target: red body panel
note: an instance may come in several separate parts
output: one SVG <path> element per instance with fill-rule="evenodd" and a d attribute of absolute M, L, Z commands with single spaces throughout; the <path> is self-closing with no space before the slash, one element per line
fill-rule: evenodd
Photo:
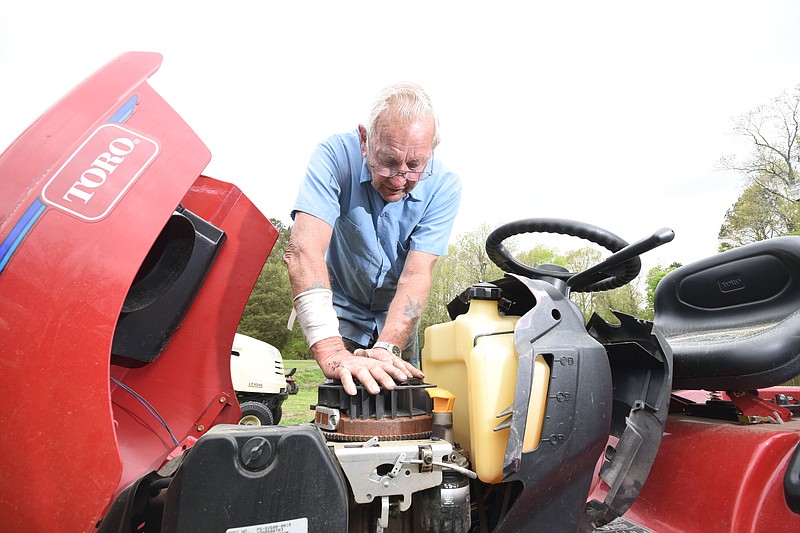
<path fill-rule="evenodd" d="M 625 516 L 657 532 L 750 531 L 791 532 L 800 531 L 800 515 L 794 514 L 786 505 L 783 494 L 783 477 L 792 454 L 800 439 L 800 423 L 743 425 L 681 416 L 670 419 L 653 468 L 641 494 Z"/>
<path fill-rule="evenodd" d="M 145 82 L 162 62 L 159 54 L 131 53 L 112 61 L 50 109 L 0 156 L 0 337 L 0 386 L 7 400 L 0 407 L 0 531 L 91 531 L 117 493 L 133 480 L 159 466 L 175 447 L 168 433 L 138 401 L 108 380 L 110 375 L 136 391 L 159 411 L 178 440 L 200 436 L 196 421 L 229 422 L 238 419 L 238 406 L 219 403 L 220 398 L 234 397 L 228 369 L 231 343 L 244 305 L 277 236 L 276 230 L 236 187 L 200 175 L 211 157 L 209 151 L 184 122 Z M 139 267 L 170 216 L 180 203 L 227 233 L 227 238 L 182 324 L 163 353 L 152 363 L 111 365 L 110 358 L 112 339 L 120 310 Z M 74 182 L 78 188 L 72 196 L 66 193 Z"/>
<path fill-rule="evenodd" d="M 793 513 L 786 504 L 783 484 L 788 464 L 800 440 L 800 419 L 780 424 L 764 423 L 751 425 L 682 414 L 670 414 L 654 465 L 640 494 L 623 518 L 657 533 L 748 532 L 769 531 L 779 533 L 800 531 L 800 515 Z M 769 399 L 779 392 L 800 398 L 800 387 L 772 387 L 764 390 L 762 396 Z M 681 398 L 697 403 L 703 403 L 710 397 L 707 391 L 676 391 Z M 603 500 L 607 487 L 597 478 L 590 499 Z"/>

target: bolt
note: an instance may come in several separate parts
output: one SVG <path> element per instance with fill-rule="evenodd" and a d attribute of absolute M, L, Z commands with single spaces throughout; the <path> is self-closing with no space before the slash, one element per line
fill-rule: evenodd
<path fill-rule="evenodd" d="M 219 403 L 226 403 L 226 398 L 224 397 L 220 397 L 219 399 Z"/>
<path fill-rule="evenodd" d="M 205 426 L 201 424 L 202 425 L 198 425 L 196 429 L 197 429 L 198 432 L 200 432 L 204 431 L 205 427 Z"/>

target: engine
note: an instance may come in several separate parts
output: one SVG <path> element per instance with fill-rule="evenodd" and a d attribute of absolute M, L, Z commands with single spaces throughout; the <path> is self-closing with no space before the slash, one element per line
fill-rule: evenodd
<path fill-rule="evenodd" d="M 431 385 L 415 381 L 372 395 L 360 386 L 355 396 L 348 396 L 340 384 L 326 383 L 318 388 L 318 402 L 315 408 L 315 425 L 321 430 L 343 471 L 351 489 L 350 531 L 374 530 L 369 526 L 377 520 L 377 531 L 407 530 L 408 521 L 413 523 L 412 531 L 463 532 L 470 527 L 470 501 L 469 478 L 477 478 L 476 474 L 466 468 L 467 459 L 453 444 L 452 419 L 452 395 Z"/>
<path fill-rule="evenodd" d="M 467 532 L 473 524 L 484 524 L 492 531 L 516 531 L 538 524 L 556 524 L 574 532 L 585 503 L 592 474 L 608 434 L 610 377 L 605 349 L 586 332 L 582 318 L 570 302 L 543 282 L 522 283 L 511 277 L 500 285 L 480 284 L 467 289 L 453 321 L 428 328 L 422 358 L 428 384 L 413 380 L 372 396 L 360 385 L 356 395 L 350 397 L 337 381 L 319 384 L 313 422 L 299 426 L 257 427 L 221 425 L 213 428 L 192 447 L 172 476 L 163 511 L 163 531 L 192 531 L 206 528 L 247 533 L 263 530 L 230 525 L 248 524 L 269 531 L 327 531 Z M 536 312 L 526 315 L 519 310 L 532 304 L 526 293 L 536 297 Z M 535 334 L 539 349 L 533 354 L 528 337 Z M 514 506 L 527 509 L 525 517 L 507 511 Z M 502 297 L 504 293 L 513 296 L 516 307 Z M 514 344 L 522 336 L 524 344 Z"/>

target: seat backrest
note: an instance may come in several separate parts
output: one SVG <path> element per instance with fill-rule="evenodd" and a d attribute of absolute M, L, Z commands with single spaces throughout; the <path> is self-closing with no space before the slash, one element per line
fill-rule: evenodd
<path fill-rule="evenodd" d="M 676 269 L 663 278 L 655 292 L 655 324 L 662 331 L 673 351 L 674 361 L 673 389 L 746 390 L 782 384 L 800 373 L 800 236 L 789 236 L 770 239 L 734 249 Z"/>

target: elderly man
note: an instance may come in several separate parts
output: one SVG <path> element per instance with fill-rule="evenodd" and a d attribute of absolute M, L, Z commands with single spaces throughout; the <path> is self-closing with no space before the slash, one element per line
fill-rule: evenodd
<path fill-rule="evenodd" d="M 445 254 L 461 194 L 460 179 L 433 156 L 439 140 L 438 121 L 427 94 L 416 84 L 400 83 L 385 88 L 374 102 L 367 126 L 332 136 L 318 146 L 311 158 L 292 213 L 294 227 L 284 260 L 288 268 L 297 319 L 319 366 L 327 377 L 340 380 L 347 394 L 356 394 L 355 377 L 373 394 L 412 377 L 424 377 L 418 366 L 418 324 L 430 287 L 433 267 L 438 257 Z"/>

